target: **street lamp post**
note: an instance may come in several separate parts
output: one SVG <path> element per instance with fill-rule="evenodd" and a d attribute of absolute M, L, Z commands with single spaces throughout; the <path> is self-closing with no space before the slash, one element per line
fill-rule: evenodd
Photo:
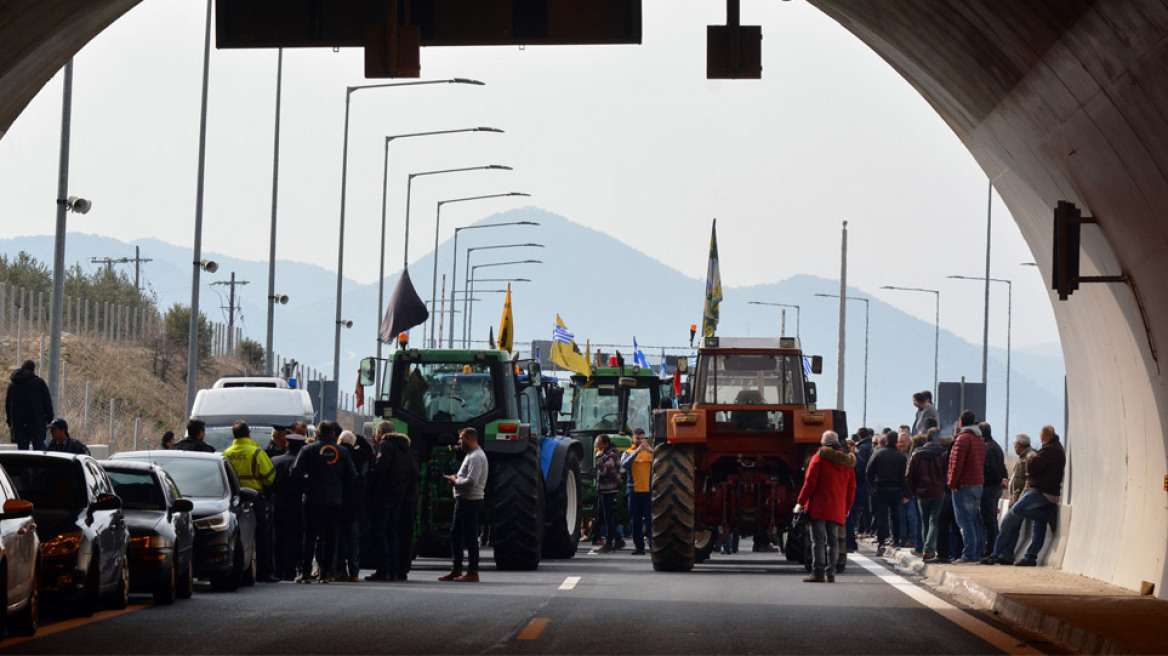
<path fill-rule="evenodd" d="M 188 417 L 193 405 L 197 386 L 199 326 L 199 287 L 202 268 L 202 234 L 206 153 L 207 112 L 208 104 L 209 74 L 209 61 L 211 44 L 212 0 L 207 0 L 201 94 L 201 105 L 196 190 L 196 198 L 193 247 L 193 266 L 191 292 L 186 389 L 186 410 Z"/>
<path fill-rule="evenodd" d="M 542 260 L 528 259 L 517 261 L 501 262 L 480 264 L 470 268 L 470 273 L 466 298 L 468 299 L 476 293 L 474 286 L 476 269 L 482 268 L 508 265 L 529 264 L 542 264 Z M 467 314 L 472 316 L 466 316 L 467 323 L 466 348 L 469 348 L 470 336 L 473 325 L 473 306 L 468 306 Z"/>
<path fill-rule="evenodd" d="M 384 312 L 385 247 L 386 243 L 386 218 L 388 174 L 388 156 L 390 143 L 395 140 L 409 138 L 471 132 L 486 132 L 503 133 L 497 128 L 485 127 L 470 128 L 389 135 L 385 137 L 383 173 L 383 193 L 381 215 L 381 235 L 379 249 L 379 267 L 377 317 L 374 324 L 375 328 L 380 326 Z M 376 341 L 376 357 L 380 360 L 382 353 L 382 341 L 378 330 Z M 376 389 L 380 390 L 380 379 L 382 369 L 379 365 L 376 369 Z"/>
<path fill-rule="evenodd" d="M 408 254 L 412 182 L 414 178 L 426 176 L 480 170 L 514 170 L 509 166 L 493 164 L 480 166 L 418 172 L 408 175 L 407 184 L 405 223 L 403 243 L 403 272 L 408 268 Z M 436 294 L 436 278 L 432 283 L 432 299 Z M 425 343 L 426 332 L 427 326 L 423 325 L 423 343 Z M 436 261 L 437 252 L 433 254 Z"/>
<path fill-rule="evenodd" d="M 470 257 L 473 251 L 480 250 L 487 250 L 505 248 L 528 247 L 545 247 L 541 244 L 533 243 L 524 243 L 520 244 L 510 244 L 473 247 L 467 249 L 466 260 L 465 264 L 466 270 L 466 278 L 464 281 L 464 289 L 472 292 Z M 464 299 L 463 336 L 464 348 L 469 348 L 468 336 L 469 334 L 469 319 L 471 314 L 468 302 Z"/>
<path fill-rule="evenodd" d="M 904 291 L 910 291 L 928 293 L 934 294 L 936 307 L 935 312 L 935 335 L 934 358 L 934 378 L 933 393 L 935 396 L 939 394 L 938 385 L 938 364 L 939 342 L 939 299 L 940 291 L 932 289 L 894 286 L 885 285 L 880 288 L 882 289 Z"/>
<path fill-rule="evenodd" d="M 530 194 L 519 192 L 510 192 L 437 201 L 436 209 L 435 236 L 433 255 L 432 289 L 431 308 L 436 307 L 437 300 L 436 295 L 437 267 L 439 244 L 439 234 L 441 211 L 443 204 L 516 196 L 530 196 Z M 435 314 L 432 312 L 430 327 L 430 348 L 441 347 L 441 336 L 435 332 Z M 456 241 L 454 244 L 455 250 L 452 250 L 452 261 L 456 263 Z M 452 272 L 451 280 L 452 292 L 454 283 L 454 273 Z M 455 229 L 455 240 L 456 238 L 458 229 Z M 453 314 L 451 314 L 451 322 L 453 322 Z"/>
<path fill-rule="evenodd" d="M 797 332 L 797 338 L 801 337 L 800 330 L 800 305 L 755 301 L 749 301 L 747 304 L 765 306 L 772 306 L 788 308 L 793 308 L 796 310 Z"/>
<path fill-rule="evenodd" d="M 454 312 L 456 277 L 457 251 L 458 236 L 459 232 L 463 230 L 500 227 L 516 225 L 529 225 L 536 226 L 541 225 L 537 222 L 531 221 L 517 221 L 510 222 L 465 226 L 455 228 L 454 232 L 452 254 L 451 291 L 451 312 L 450 327 L 448 335 L 448 348 L 453 348 L 454 322 Z M 464 337 L 465 335 L 465 317 L 464 319 Z M 466 308 L 464 303 L 464 318 Z"/>
<path fill-rule="evenodd" d="M 869 317 L 870 303 L 868 298 L 852 296 L 846 296 L 847 300 L 862 301 L 865 305 L 865 347 L 864 370 L 864 386 L 863 415 L 862 422 L 864 426 L 867 426 L 866 416 L 868 395 L 868 372 L 869 350 Z M 838 298 L 837 294 L 816 293 L 815 296 L 829 298 Z"/>
<path fill-rule="evenodd" d="M 1012 327 L 1012 281 L 1007 279 L 990 278 L 956 275 L 951 275 L 947 278 L 954 279 L 995 282 L 1005 283 L 1008 288 L 1007 346 L 1006 380 L 1005 385 L 1005 435 L 1009 436 L 1011 365 Z"/>
<path fill-rule="evenodd" d="M 282 83 L 283 49 L 279 47 L 278 52 L 274 128 L 273 171 L 269 255 L 265 352 L 265 375 L 274 376 L 273 349 L 274 317 L 276 248 L 278 197 L 280 129 Z"/>
<path fill-rule="evenodd" d="M 339 379 L 340 355 L 342 292 L 344 253 L 344 238 L 347 178 L 347 161 L 350 107 L 352 95 L 357 91 L 366 89 L 441 84 L 468 84 L 482 86 L 483 82 L 462 78 L 451 78 L 440 80 L 428 80 L 395 82 L 353 86 L 346 87 L 345 106 L 345 116 L 343 138 L 342 171 L 338 247 L 338 265 L 336 289 L 336 309 L 335 316 L 336 322 L 334 346 L 333 379 Z M 188 399 L 188 411 L 193 398 L 192 393 L 192 399 Z M 207 14 L 210 16 L 210 6 Z"/>

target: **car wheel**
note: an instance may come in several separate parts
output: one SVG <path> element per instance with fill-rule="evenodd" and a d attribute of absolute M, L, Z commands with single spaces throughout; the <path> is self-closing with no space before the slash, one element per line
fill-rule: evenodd
<path fill-rule="evenodd" d="M 229 592 L 233 592 L 237 590 L 239 586 L 242 573 L 242 551 L 237 542 L 233 548 L 231 557 L 232 567 L 226 572 L 220 573 L 212 576 L 211 581 L 212 589 L 218 591 Z"/>
<path fill-rule="evenodd" d="M 118 580 L 115 588 L 105 600 L 107 605 L 111 608 L 117 610 L 125 609 L 129 604 L 129 590 L 130 586 L 129 577 L 129 555 L 123 555 Z"/>
<path fill-rule="evenodd" d="M 39 625 L 39 579 L 40 563 L 37 562 L 34 569 L 28 601 L 24 608 L 9 617 L 7 621 L 8 629 L 13 635 L 26 636 L 34 635 Z"/>
<path fill-rule="evenodd" d="M 194 587 L 193 562 L 188 561 L 183 573 L 177 582 L 176 597 L 180 599 L 188 599 L 193 595 Z"/>
<path fill-rule="evenodd" d="M 164 580 L 157 583 L 153 593 L 153 597 L 155 605 L 168 605 L 173 603 L 177 594 L 177 564 L 172 561 L 171 566 Z"/>

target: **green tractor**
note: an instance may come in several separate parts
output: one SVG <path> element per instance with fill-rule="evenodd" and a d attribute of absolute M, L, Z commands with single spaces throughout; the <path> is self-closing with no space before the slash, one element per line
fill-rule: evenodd
<path fill-rule="evenodd" d="M 607 434 L 615 447 L 623 452 L 630 447 L 632 429 L 641 428 L 650 434 L 652 414 L 662 396 L 663 383 L 651 368 L 616 365 L 606 367 L 593 367 L 590 376 L 572 375 L 572 421 L 570 436 L 581 443 L 587 455 L 581 464 L 583 496 L 582 510 L 586 527 L 592 525 L 597 519 L 597 493 L 595 471 L 595 442 L 598 435 Z M 616 520 L 619 526 L 629 521 L 625 487 L 621 487 L 616 502 Z"/>
<path fill-rule="evenodd" d="M 490 463 L 482 538 L 493 546 L 496 566 L 504 570 L 534 570 L 542 558 L 570 558 L 576 553 L 581 529 L 581 462 L 585 451 L 578 441 L 554 434 L 555 417 L 562 403 L 563 390 L 553 381 L 543 379 L 537 362 L 525 363 L 526 371 L 503 350 L 400 349 L 384 362 L 383 384 L 373 405 L 376 418 L 393 422 L 394 431 L 408 435 L 420 469 L 419 502 L 416 509 L 415 540 L 417 556 L 447 557 L 454 503 L 450 488 L 443 477 L 457 472 L 461 462 L 454 448 L 461 429 L 474 426 Z M 361 364 L 362 384 L 372 384 L 377 360 L 367 357 Z"/>

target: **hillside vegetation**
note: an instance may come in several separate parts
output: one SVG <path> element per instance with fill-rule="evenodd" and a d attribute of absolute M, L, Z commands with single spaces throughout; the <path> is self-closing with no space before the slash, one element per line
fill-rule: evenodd
<path fill-rule="evenodd" d="M 110 342 L 97 337 L 65 335 L 62 340 L 62 360 L 64 364 L 64 390 L 55 412 L 69 422 L 72 435 L 88 444 L 111 444 L 113 452 L 134 449 L 136 425 L 139 448 L 157 446 L 164 431 L 172 429 L 181 440 L 185 426 L 186 413 L 185 355 L 177 357 L 151 345 L 132 342 Z M 243 361 L 228 357 L 211 357 L 200 360 L 198 389 L 209 387 L 221 376 L 247 373 Z M 6 369 L 4 384 L 6 390 L 9 376 L 19 365 L 15 338 L 9 337 L 0 342 L 0 361 Z M 20 359 L 38 361 L 41 339 L 23 339 Z M 36 372 L 47 380 L 47 376 L 42 369 L 48 366 L 47 338 L 42 366 Z M 6 425 L 0 427 L 0 439 L 6 444 L 12 440 Z M 113 427 L 111 440 L 111 400 L 113 409 Z"/>

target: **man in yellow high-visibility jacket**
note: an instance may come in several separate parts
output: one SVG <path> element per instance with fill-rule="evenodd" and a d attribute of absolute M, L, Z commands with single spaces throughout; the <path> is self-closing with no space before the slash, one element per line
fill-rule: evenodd
<path fill-rule="evenodd" d="M 246 422 L 238 421 L 232 427 L 234 439 L 231 445 L 222 452 L 240 479 L 241 486 L 255 490 L 261 493 L 254 503 L 254 510 L 256 518 L 256 530 L 255 543 L 257 568 L 256 577 L 259 582 L 275 582 L 281 579 L 274 575 L 273 543 L 274 539 L 273 531 L 274 527 L 272 507 L 266 495 L 275 480 L 275 470 L 269 457 L 250 436 L 250 428 Z"/>

